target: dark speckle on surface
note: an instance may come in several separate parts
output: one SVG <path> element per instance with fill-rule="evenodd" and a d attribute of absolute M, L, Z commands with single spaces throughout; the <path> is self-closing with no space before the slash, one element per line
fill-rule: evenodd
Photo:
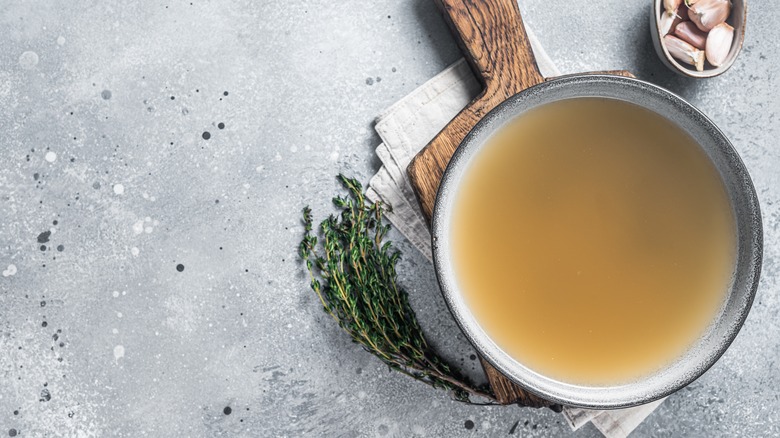
<path fill-rule="evenodd" d="M 39 249 L 42 251 L 46 251 L 47 248 L 46 245 L 41 245 Z"/>
<path fill-rule="evenodd" d="M 49 390 L 45 388 L 41 391 L 39 401 L 42 402 L 47 402 L 51 400 L 51 394 Z"/>
<path fill-rule="evenodd" d="M 57 251 L 61 252 L 64 251 L 64 245 L 61 244 L 57 246 Z"/>
<path fill-rule="evenodd" d="M 219 122 L 221 123 L 217 123 L 219 124 L 217 125 L 219 129 L 223 129 L 225 128 L 225 124 L 223 122 Z"/>
<path fill-rule="evenodd" d="M 468 430 L 469 430 L 473 429 L 475 425 L 473 421 L 471 420 L 466 420 L 464 424 L 464 427 Z"/>
<path fill-rule="evenodd" d="M 230 415 L 232 412 L 232 408 L 228 406 L 226 406 L 223 410 L 224 415 Z"/>
<path fill-rule="evenodd" d="M 224 96 L 228 96 L 229 94 L 229 92 L 228 91 L 224 91 L 223 94 Z"/>
<path fill-rule="evenodd" d="M 368 86 L 369 84 L 369 86 L 374 84 L 374 79 L 370 77 L 365 80 L 365 82 Z"/>
<path fill-rule="evenodd" d="M 46 243 L 48 242 L 51 235 L 51 231 L 45 231 L 40 233 L 37 237 L 37 242 L 40 243 Z"/>
<path fill-rule="evenodd" d="M 13 428 L 11 428 L 8 433 L 8 434 L 10 437 L 14 437 L 17 436 L 17 430 Z"/>
<path fill-rule="evenodd" d="M 202 137 L 204 140 L 208 140 L 212 137 L 211 136 L 210 132 L 206 131 L 202 133 Z"/>
<path fill-rule="evenodd" d="M 112 95 L 112 93 L 111 91 L 106 89 L 101 92 L 101 96 L 104 100 L 108 100 L 111 99 Z"/>
<path fill-rule="evenodd" d="M 301 207 L 311 205 L 316 225 L 331 213 L 331 197 L 344 194 L 334 176 L 342 172 L 366 184 L 382 165 L 373 150 L 381 142 L 371 121 L 462 56 L 434 2 L 415 0 L 312 2 L 207 2 L 187 0 L 144 7 L 128 2 L 5 2 L 0 13 L 0 105 L 6 110 L 0 118 L 0 243 L 0 274 L 14 264 L 15 275 L 0 276 L 0 438 L 15 427 L 18 437 L 337 436 L 519 437 L 596 438 L 600 433 L 591 424 L 574 433 L 552 409 L 485 408 L 450 401 L 448 394 L 396 373 L 352 342 L 321 307 L 295 251 L 303 231 L 299 221 Z M 765 261 L 760 290 L 745 327 L 724 357 L 691 388 L 671 396 L 630 436 L 780 436 L 780 375 L 772 365 L 780 355 L 776 324 L 780 309 L 780 226 L 780 148 L 771 146 L 778 133 L 780 75 L 770 65 L 780 54 L 776 22 L 780 2 L 759 2 L 749 22 L 748 40 L 732 69 L 717 79 L 692 80 L 674 75 L 649 50 L 648 15 L 638 0 L 623 5 L 628 14 L 603 14 L 607 2 L 568 2 L 564 12 L 541 0 L 524 2 L 527 22 L 564 73 L 622 67 L 690 99 L 732 139 L 757 186 L 765 222 Z M 438 295 L 434 268 L 395 228 L 388 236 L 404 253 L 396 271 L 429 341 L 465 375 L 483 383 L 479 359 Z M 36 69 L 22 70 L 16 60 L 27 50 L 41 56 Z M 34 403 L 49 379 L 51 401 Z M 48 243 L 37 243 L 35 233 L 51 229 Z M 44 159 L 48 151 L 58 154 L 54 163 Z M 126 189 L 120 197 L 112 189 L 119 183 Z M 187 259 L 186 276 L 175 267 Z M 64 330 L 56 342 L 51 338 L 58 326 Z M 238 410 L 219 416 L 233 402 Z M 707 405 L 711 395 L 726 400 Z M 507 432 L 520 419 L 513 436 Z"/>
<path fill-rule="evenodd" d="M 184 265 L 182 264 L 177 264 L 176 269 L 179 272 L 183 272 L 184 270 Z"/>

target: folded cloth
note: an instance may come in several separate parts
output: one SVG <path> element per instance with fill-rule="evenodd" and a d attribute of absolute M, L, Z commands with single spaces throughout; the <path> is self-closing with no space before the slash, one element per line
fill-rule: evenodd
<path fill-rule="evenodd" d="M 392 206 L 392 210 L 386 213 L 388 220 L 423 254 L 431 261 L 431 236 L 407 176 L 406 169 L 413 157 L 462 109 L 480 92 L 481 87 L 464 59 L 460 59 L 385 111 L 376 120 L 375 129 L 383 141 L 375 150 L 383 165 L 371 179 L 367 191 L 367 197 L 374 202 L 382 201 Z M 632 408 L 606 411 L 564 407 L 563 416 L 574 431 L 591 421 L 607 438 L 624 438 L 642 422 L 663 400 Z M 541 73 L 546 77 L 561 75 L 531 31 L 526 29 Z"/>

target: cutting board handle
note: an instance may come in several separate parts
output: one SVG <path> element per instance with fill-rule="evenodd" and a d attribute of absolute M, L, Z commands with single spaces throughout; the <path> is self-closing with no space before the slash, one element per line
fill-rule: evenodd
<path fill-rule="evenodd" d="M 452 120 L 413 160 L 408 169 L 412 186 L 416 188 L 422 211 L 429 221 L 431 216 L 438 185 L 444 169 L 455 150 L 478 121 L 499 104 L 511 96 L 545 80 L 539 71 L 522 21 L 516 0 L 435 0 L 451 28 L 476 76 L 484 85 L 483 91 Z"/>
<path fill-rule="evenodd" d="M 435 0 L 457 39 L 466 58 L 476 75 L 485 85 L 485 92 L 489 94 L 496 93 L 506 98 L 524 89 L 539 83 L 545 80 L 538 69 L 530 43 L 522 22 L 517 0 Z"/>
<path fill-rule="evenodd" d="M 417 195 L 423 215 L 430 222 L 441 177 L 452 155 L 465 137 L 484 115 L 511 96 L 545 80 L 539 71 L 515 0 L 435 0 L 451 28 L 475 74 L 484 85 L 484 90 L 444 127 L 412 161 L 407 170 L 411 184 Z M 561 407 L 538 397 L 515 384 L 483 359 L 482 364 L 497 401 L 502 404 L 517 403 L 521 405 L 539 407 L 548 405 L 559 411 Z M 601 74 L 617 74 L 632 77 L 630 73 L 623 71 L 601 72 Z"/>

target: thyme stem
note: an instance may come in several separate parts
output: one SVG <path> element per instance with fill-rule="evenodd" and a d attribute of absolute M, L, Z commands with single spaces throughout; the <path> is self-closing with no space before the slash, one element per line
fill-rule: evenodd
<path fill-rule="evenodd" d="M 376 356 L 391 368 L 434 387 L 448 390 L 456 401 L 474 404 L 486 404 L 471 401 L 470 396 L 477 396 L 487 400 L 489 404 L 496 404 L 495 396 L 489 386 L 477 386 L 450 366 L 428 343 L 409 304 L 407 292 L 397 284 L 396 266 L 401 253 L 392 247 L 392 243 L 383 239 L 391 227 L 382 223 L 383 213 L 391 207 L 382 203 L 371 203 L 366 200 L 360 182 L 339 174 L 338 179 L 349 194 L 345 197 L 334 197 L 333 202 L 340 211 L 336 217 L 332 215 L 320 224 L 319 233 L 323 237 L 321 245 L 314 230 L 311 211 L 307 206 L 303 211 L 304 235 L 298 250 L 308 272 L 312 288 L 318 296 L 325 311 L 363 348 Z"/>

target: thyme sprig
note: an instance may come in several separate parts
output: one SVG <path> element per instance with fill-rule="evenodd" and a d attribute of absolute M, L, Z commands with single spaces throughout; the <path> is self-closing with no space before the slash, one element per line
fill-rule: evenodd
<path fill-rule="evenodd" d="M 470 396 L 479 396 L 492 403 L 496 400 L 490 388 L 475 385 L 438 355 L 426 340 L 408 300 L 407 292 L 397 284 L 396 265 L 401 255 L 385 237 L 391 226 L 382 223 L 384 212 L 390 209 L 389 205 L 367 201 L 357 180 L 338 175 L 338 179 L 347 190 L 348 196 L 336 196 L 332 201 L 341 214 L 330 216 L 320 224 L 319 235 L 323 238 L 319 247 L 317 234 L 313 231 L 311 210 L 307 207 L 303 209 L 304 236 L 298 249 L 311 278 L 311 287 L 317 294 L 324 309 L 354 341 L 362 345 L 365 350 L 376 356 L 391 368 L 434 387 L 449 390 L 455 400 L 472 403 Z"/>

